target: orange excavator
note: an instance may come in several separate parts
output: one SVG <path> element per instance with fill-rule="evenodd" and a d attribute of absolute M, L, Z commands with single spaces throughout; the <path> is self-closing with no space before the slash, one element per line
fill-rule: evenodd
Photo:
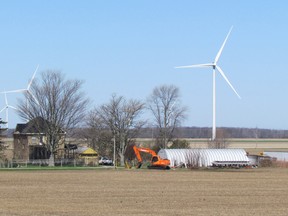
<path fill-rule="evenodd" d="M 155 151 L 152 150 L 148 148 L 138 147 L 137 148 L 134 144 L 133 149 L 134 151 L 138 161 L 137 168 L 140 168 L 142 165 L 143 161 L 141 156 L 140 153 L 141 152 L 147 153 L 152 155 L 151 161 L 151 165 L 147 167 L 150 169 L 170 169 L 170 160 L 166 159 L 163 159 L 156 154 Z"/>

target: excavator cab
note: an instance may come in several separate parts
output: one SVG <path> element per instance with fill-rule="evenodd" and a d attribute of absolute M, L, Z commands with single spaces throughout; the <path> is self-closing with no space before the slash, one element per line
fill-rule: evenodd
<path fill-rule="evenodd" d="M 151 160 L 153 164 L 154 163 L 157 162 L 159 160 L 158 157 L 159 156 L 153 156 Z"/>

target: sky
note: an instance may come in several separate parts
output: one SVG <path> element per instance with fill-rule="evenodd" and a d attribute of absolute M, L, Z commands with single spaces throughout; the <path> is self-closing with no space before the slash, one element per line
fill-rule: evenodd
<path fill-rule="evenodd" d="M 288 129 L 288 102 L 287 98 L 288 86 L 287 56 L 288 44 L 288 1 L 250 0 L 235 1 L 227 0 L 205 0 L 201 1 L 185 0 L 138 0 L 84 0 L 40 0 L 0 0 L 0 64 L 1 82 L 0 91 L 25 88 L 38 64 L 39 68 L 35 79 L 40 78 L 40 73 L 47 70 L 60 70 L 69 79 L 79 79 L 84 81 L 83 90 L 91 100 L 91 108 L 108 102 L 114 93 L 130 99 L 137 99 L 145 101 L 155 87 L 172 84 L 180 88 L 181 104 L 188 108 L 187 117 L 182 126 L 212 127 L 212 70 L 208 68 L 175 69 L 175 66 L 208 63 L 213 61 L 232 24 L 233 28 L 218 63 L 242 99 L 238 98 L 220 75 L 216 76 L 216 127 L 244 127 L 274 129 Z M 13 110 L 9 110 L 9 128 L 13 128 L 22 121 Z M 8 94 L 7 98 L 10 105 L 17 106 L 17 99 L 24 96 L 20 94 Z M 3 93 L 0 97 L 0 109 L 6 105 Z M 5 120 L 5 111 L 0 116 Z"/>

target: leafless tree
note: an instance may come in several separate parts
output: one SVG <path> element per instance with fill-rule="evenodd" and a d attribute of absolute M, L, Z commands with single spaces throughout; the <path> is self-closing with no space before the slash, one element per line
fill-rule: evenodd
<path fill-rule="evenodd" d="M 221 149 L 227 148 L 229 147 L 229 143 L 228 138 L 229 138 L 228 133 L 224 130 L 226 129 L 221 128 L 217 128 L 216 135 L 216 139 L 214 140 L 209 140 L 208 143 L 208 148 Z"/>
<path fill-rule="evenodd" d="M 177 139 L 173 140 L 173 142 L 171 146 L 168 147 L 171 149 L 189 149 L 190 147 L 190 145 L 188 141 L 186 140 L 180 139 Z"/>
<path fill-rule="evenodd" d="M 185 156 L 186 164 L 187 168 L 194 169 L 200 168 L 204 162 L 204 158 L 200 149 L 194 149 L 191 151 L 187 152 Z"/>
<path fill-rule="evenodd" d="M 25 93 L 25 99 L 19 101 L 18 107 L 20 116 L 24 119 L 29 120 L 39 119 L 35 121 L 35 125 L 39 131 L 44 131 L 47 141 L 46 145 L 48 150 L 51 153 L 49 161 L 49 166 L 54 166 L 54 154 L 58 147 L 60 141 L 63 137 L 63 132 L 75 127 L 82 123 L 85 116 L 86 108 L 89 102 L 88 101 L 81 89 L 83 82 L 79 80 L 66 80 L 63 74 L 59 71 L 49 71 L 42 72 L 40 83 L 36 80 L 32 84 L 30 90 Z"/>
<path fill-rule="evenodd" d="M 167 143 L 172 140 L 174 130 L 179 126 L 184 119 L 186 114 L 187 108 L 180 105 L 180 99 L 179 88 L 173 85 L 161 85 L 163 86 L 156 87 L 148 98 L 148 109 L 152 112 L 154 119 L 154 124 L 156 125 L 158 133 L 157 140 L 158 138 L 158 144 L 163 148 L 167 148 Z"/>
<path fill-rule="evenodd" d="M 121 165 L 124 165 L 124 155 L 127 147 L 130 142 L 134 138 L 145 123 L 145 121 L 140 120 L 140 116 L 144 108 L 144 104 L 137 100 L 127 100 L 121 96 L 112 95 L 111 100 L 106 104 L 94 109 L 88 118 L 90 119 L 90 126 L 94 127 L 93 126 L 93 122 L 100 122 L 106 128 L 108 128 L 115 139 L 116 143 L 116 151 L 120 158 Z"/>
<path fill-rule="evenodd" d="M 6 128 L 2 128 L 1 126 L 2 124 L 6 124 L 6 122 L 2 121 L 1 117 L 0 119 L 0 161 L 5 159 L 5 156 L 4 152 L 7 148 L 7 146 L 5 144 L 1 139 L 3 137 L 5 136 L 2 134 L 2 133 L 8 129 Z"/>
<path fill-rule="evenodd" d="M 89 146 L 97 151 L 99 155 L 105 156 L 109 156 L 111 159 L 113 156 L 113 143 L 110 141 L 113 139 L 113 135 L 110 130 L 110 129 L 103 121 L 98 115 L 96 109 L 89 112 L 87 117 L 86 118 L 86 125 L 85 129 L 82 130 L 78 136 L 84 137 L 89 142 Z"/>

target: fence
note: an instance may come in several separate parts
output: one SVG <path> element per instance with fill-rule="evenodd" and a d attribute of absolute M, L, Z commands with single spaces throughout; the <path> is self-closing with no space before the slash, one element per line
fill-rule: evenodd
<path fill-rule="evenodd" d="M 18 160 L 4 161 L 0 161 L 0 168 L 12 168 L 31 167 L 35 167 L 39 166 L 40 167 L 44 166 L 48 166 L 49 162 L 49 159 L 35 159 L 31 160 Z M 86 166 L 93 167 L 98 166 L 98 161 L 90 161 L 84 158 L 76 159 L 66 159 L 62 158 L 64 159 L 55 159 L 55 166 L 60 166 L 60 167 L 64 166 L 77 167 L 88 167 Z"/>

